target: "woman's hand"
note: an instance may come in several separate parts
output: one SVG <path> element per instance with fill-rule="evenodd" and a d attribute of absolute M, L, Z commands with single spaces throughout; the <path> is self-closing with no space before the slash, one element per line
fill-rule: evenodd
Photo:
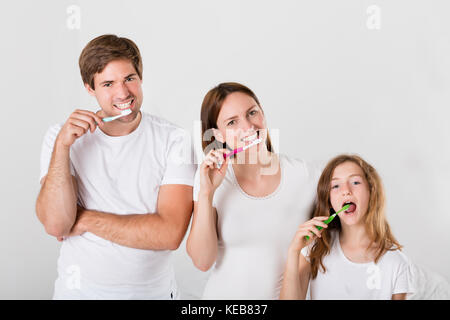
<path fill-rule="evenodd" d="M 212 195 L 220 184 L 221 184 L 226 174 L 227 167 L 228 165 L 229 157 L 224 159 L 223 155 L 230 151 L 224 149 L 220 149 L 218 150 L 211 150 L 207 155 L 202 163 L 200 167 L 200 192 Z M 222 164 L 219 170 L 218 168 L 218 164 Z"/>
<path fill-rule="evenodd" d="M 319 216 L 311 219 L 300 225 L 290 245 L 289 250 L 293 252 L 298 252 L 310 243 L 314 239 L 317 237 L 321 237 L 321 234 L 324 229 L 318 230 L 316 226 L 319 226 L 327 229 L 328 225 L 322 222 L 328 219 L 328 216 Z M 304 237 L 309 236 L 308 240 Z"/>

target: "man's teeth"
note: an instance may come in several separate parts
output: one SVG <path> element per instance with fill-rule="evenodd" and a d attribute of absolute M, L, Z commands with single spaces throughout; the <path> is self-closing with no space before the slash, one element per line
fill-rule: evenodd
<path fill-rule="evenodd" d="M 121 109 L 128 108 L 131 104 L 133 101 L 133 100 L 129 101 L 128 103 L 120 104 L 115 104 L 115 106 Z"/>

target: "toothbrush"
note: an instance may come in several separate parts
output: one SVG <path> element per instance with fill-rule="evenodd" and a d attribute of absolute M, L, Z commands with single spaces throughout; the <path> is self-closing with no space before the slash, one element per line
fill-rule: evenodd
<path fill-rule="evenodd" d="M 120 115 L 110 117 L 106 117 L 102 119 L 104 123 L 105 122 L 109 122 L 124 116 L 131 114 L 132 111 L 129 109 L 124 109 L 126 110 L 122 110 Z"/>
<path fill-rule="evenodd" d="M 253 141 L 253 142 L 246 146 L 235 149 L 231 152 L 227 154 L 224 154 L 223 157 L 226 158 L 243 151 L 255 145 L 256 145 L 263 141 L 261 140 L 263 139 L 259 138 Z"/>
<path fill-rule="evenodd" d="M 324 222 L 325 224 L 329 224 L 335 217 L 337 214 L 345 210 L 348 210 L 350 206 L 350 204 L 348 204 L 343 207 L 337 212 L 332 215 L 326 220 Z M 324 228 L 320 226 L 316 226 L 317 229 L 320 230 Z M 309 236 L 305 236 L 305 239 L 308 240 L 309 240 Z"/>

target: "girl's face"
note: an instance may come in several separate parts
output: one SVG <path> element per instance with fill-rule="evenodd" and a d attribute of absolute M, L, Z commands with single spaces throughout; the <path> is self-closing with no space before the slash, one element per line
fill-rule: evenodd
<path fill-rule="evenodd" d="M 351 203 L 350 207 L 347 211 L 339 213 L 338 215 L 342 223 L 348 225 L 356 225 L 362 221 L 362 217 L 366 214 L 370 197 L 370 191 L 369 186 L 363 171 L 355 162 L 347 161 L 337 166 L 334 170 L 332 177 L 330 188 L 330 201 L 333 208 L 336 212 L 342 208 L 346 203 Z"/>
<path fill-rule="evenodd" d="M 217 125 L 218 131 L 215 132 L 216 139 L 222 142 L 226 142 L 228 146 L 234 149 L 247 145 L 258 138 L 262 138 L 263 141 L 257 145 L 248 149 L 256 148 L 265 143 L 266 137 L 267 136 L 265 119 L 262 110 L 251 96 L 240 92 L 235 92 L 228 95 L 224 101 L 217 119 Z"/>

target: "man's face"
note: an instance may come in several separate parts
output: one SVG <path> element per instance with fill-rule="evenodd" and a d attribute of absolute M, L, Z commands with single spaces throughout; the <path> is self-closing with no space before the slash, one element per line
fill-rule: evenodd
<path fill-rule="evenodd" d="M 85 86 L 89 93 L 96 98 L 103 112 L 102 117 L 107 117 L 121 114 L 121 110 L 130 109 L 133 113 L 115 120 L 124 123 L 132 122 L 137 116 L 141 107 L 143 98 L 142 87 L 142 81 L 139 77 L 131 61 L 123 59 L 119 60 L 114 60 L 108 63 L 101 73 L 94 74 L 94 81 L 95 91 L 87 83 Z"/>

